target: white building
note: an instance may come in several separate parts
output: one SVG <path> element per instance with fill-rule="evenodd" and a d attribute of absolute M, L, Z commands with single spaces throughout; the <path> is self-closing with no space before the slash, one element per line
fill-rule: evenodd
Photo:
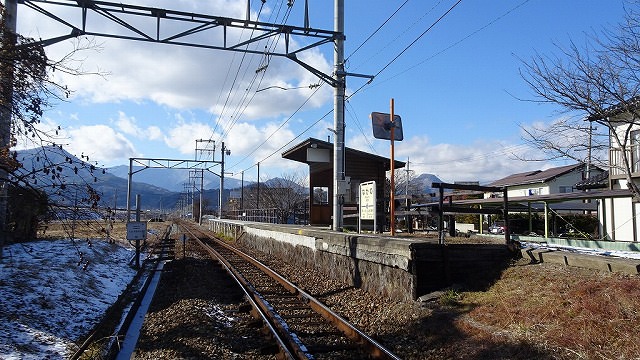
<path fill-rule="evenodd" d="M 638 101 L 632 101 L 611 108 L 606 111 L 607 116 L 594 116 L 588 120 L 604 122 L 603 117 L 611 126 L 610 137 L 609 160 L 609 182 L 608 186 L 610 190 L 629 190 L 628 184 L 627 173 L 629 173 L 632 180 L 635 184 L 640 184 L 640 125 L 634 110 L 638 108 Z M 640 240 L 639 231 L 640 227 L 639 204 L 629 192 L 629 196 L 620 198 L 608 198 L 603 200 L 602 206 L 599 210 L 599 216 L 604 233 L 604 237 L 609 240 L 620 241 L 632 241 L 636 242 Z M 625 166 L 625 161 L 628 161 L 629 167 Z"/>
<path fill-rule="evenodd" d="M 575 185 L 586 178 L 586 164 L 574 164 L 549 169 L 532 171 L 510 175 L 504 178 L 492 182 L 487 186 L 498 187 L 507 187 L 507 196 L 510 198 L 545 195 L 569 193 L 576 191 Z M 602 169 L 591 166 L 590 176 L 594 176 L 604 173 Z M 502 193 L 485 194 L 485 198 L 502 196 Z"/>

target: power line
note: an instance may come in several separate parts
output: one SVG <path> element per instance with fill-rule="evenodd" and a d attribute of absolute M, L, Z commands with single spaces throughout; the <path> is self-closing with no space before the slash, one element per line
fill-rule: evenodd
<path fill-rule="evenodd" d="M 380 70 L 376 75 L 378 75 L 394 62 L 411 47 L 423 36 L 437 24 L 463 0 L 459 0 L 452 6 L 420 35 L 408 45 L 395 57 Z M 303 134 L 320 121 L 333 112 L 333 109 L 315 122 L 301 133 L 295 137 L 282 147 L 272 153 L 260 162 L 262 162 L 269 158 Z M 284 123 L 280 125 L 276 132 L 294 116 L 311 98 L 318 90 L 318 87 L 305 101 Z M 274 132 L 264 141 L 237 163 L 232 166 L 235 166 L 246 159 L 261 147 L 273 136 Z M 344 100 L 347 100 L 356 94 L 354 93 Z M 252 166 L 242 171 L 250 170 L 254 165 Z"/>
<path fill-rule="evenodd" d="M 446 16 L 458 5 L 459 5 L 462 0 L 459 0 L 453 5 L 442 15 L 430 26 L 408 45 L 397 55 L 375 74 L 376 77 L 392 64 L 409 49 L 416 43 L 428 32 L 436 25 Z"/>
<path fill-rule="evenodd" d="M 354 121 L 354 122 L 359 129 L 368 145 L 371 150 L 374 154 L 378 155 L 377 151 L 375 149 L 372 144 L 369 140 L 369 136 L 366 135 L 358 119 L 357 115 L 355 111 L 353 111 L 353 107 L 350 102 L 346 102 L 351 108 L 352 111 L 348 111 L 349 114 Z"/>
<path fill-rule="evenodd" d="M 242 57 L 235 76 L 233 81 L 231 85 L 223 106 L 218 117 L 211 135 L 209 139 L 212 139 L 224 115 L 225 110 L 234 87 L 243 63 L 247 53 L 243 53 Z M 220 91 L 217 102 L 219 103 L 222 94 L 222 90 L 228 79 L 231 71 L 231 66 L 229 66 L 225 79 L 223 86 Z M 259 17 L 262 12 L 265 3 L 262 3 L 258 12 L 257 19 L 259 19 Z M 240 39 L 244 33 L 244 27 L 239 35 Z M 232 65 L 235 60 L 236 54 L 233 55 Z M 252 29 L 250 34 L 254 33 L 255 29 Z M 222 141 L 222 137 L 217 140 Z M 245 47 L 248 48 L 249 44 Z"/>
<path fill-rule="evenodd" d="M 378 81 L 376 81 L 376 86 L 380 85 L 407 72 L 416 68 L 451 49 L 456 46 L 482 31 L 526 4 L 531 0 L 526 0 L 513 7 L 508 10 L 499 16 L 495 18 L 486 24 L 479 28 L 457 41 L 444 48 L 438 52 L 427 58 L 386 79 Z"/>
<path fill-rule="evenodd" d="M 284 121 L 280 124 L 278 128 L 271 133 L 267 138 L 250 152 L 243 158 L 231 167 L 232 168 L 240 163 L 245 160 L 254 153 L 261 147 L 265 144 L 285 125 L 303 108 L 320 89 L 322 86 L 322 84 L 316 88 L 313 93 L 309 95 L 301 105 Z M 272 156 L 272 154 L 266 158 L 260 161 L 262 162 Z M 252 166 L 247 169 L 243 170 L 246 171 L 254 166 Z M 314 125 L 320 121 L 319 119 Z M 303 134 L 299 134 L 296 138 L 301 135 Z M 306 129 L 303 133 L 307 131 Z"/>
<path fill-rule="evenodd" d="M 363 41 L 352 53 L 345 58 L 345 63 L 357 52 L 379 31 L 405 6 L 408 2 L 410 0 L 406 0 L 380 25 L 380 26 Z"/>
<path fill-rule="evenodd" d="M 281 151 L 286 147 L 290 145 L 293 141 L 297 139 L 308 131 L 332 113 L 333 113 L 333 109 L 332 109 L 326 113 L 299 134 L 293 138 L 288 142 L 280 147 L 269 155 L 264 158 L 257 163 L 263 162 L 270 158 L 274 155 Z M 243 171 L 247 171 L 257 165 L 255 164 L 243 170 Z"/>
<path fill-rule="evenodd" d="M 238 120 L 247 108 L 255 96 L 255 92 L 249 99 L 249 92 L 255 83 L 259 72 L 263 73 L 258 83 L 257 87 L 259 87 L 263 80 L 267 70 L 269 61 L 268 51 L 265 51 L 261 65 L 250 82 L 249 86 L 245 90 L 244 94 L 238 104 L 235 110 L 232 114 L 229 124 L 220 136 L 221 139 L 227 136 Z M 267 43 L 264 49 L 275 49 L 281 37 L 280 33 L 275 39 L 271 39 L 271 44 Z M 287 21 L 291 13 L 293 3 L 288 2 L 287 5 L 288 6 L 287 10 L 284 14 L 281 24 L 285 24 Z M 278 17 L 284 3 L 281 1 L 276 18 Z"/>

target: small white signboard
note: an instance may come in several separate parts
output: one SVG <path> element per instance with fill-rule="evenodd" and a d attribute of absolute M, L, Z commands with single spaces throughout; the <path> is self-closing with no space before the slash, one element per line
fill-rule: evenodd
<path fill-rule="evenodd" d="M 374 231 L 376 228 L 376 185 L 375 181 L 368 181 L 360 184 L 359 189 L 359 216 L 358 227 L 359 233 L 361 230 L 361 220 L 374 220 Z"/>
<path fill-rule="evenodd" d="M 374 180 L 369 182 L 365 182 L 360 184 L 360 202 L 359 206 L 360 218 L 364 220 L 374 220 L 376 211 L 376 184 Z"/>
<path fill-rule="evenodd" d="M 142 240 L 146 239 L 147 229 L 147 222 L 128 222 L 127 225 L 127 240 Z"/>

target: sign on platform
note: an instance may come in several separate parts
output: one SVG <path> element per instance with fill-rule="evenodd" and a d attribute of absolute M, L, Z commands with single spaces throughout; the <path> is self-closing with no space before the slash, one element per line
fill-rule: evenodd
<path fill-rule="evenodd" d="M 127 240 L 142 240 L 146 239 L 147 229 L 147 222 L 127 222 Z"/>
<path fill-rule="evenodd" d="M 360 198 L 359 211 L 361 220 L 375 220 L 376 216 L 376 185 L 375 181 L 368 181 L 360 184 Z"/>

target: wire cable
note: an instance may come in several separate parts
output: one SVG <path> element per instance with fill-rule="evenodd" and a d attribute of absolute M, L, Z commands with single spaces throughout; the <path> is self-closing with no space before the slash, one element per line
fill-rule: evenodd
<path fill-rule="evenodd" d="M 407 4 L 409 0 L 405 0 L 380 26 L 363 41 L 354 51 L 345 58 L 345 63 L 356 53 L 378 32 Z"/>
<path fill-rule="evenodd" d="M 220 136 L 221 139 L 227 136 L 248 107 L 255 96 L 255 92 L 249 99 L 249 92 L 255 83 L 258 72 L 256 72 L 248 87 L 246 89 L 242 98 L 231 117 L 229 124 Z M 263 61 L 260 67 L 263 68 L 262 75 L 257 85 L 256 90 L 260 86 L 268 69 L 269 58 L 268 53 L 275 50 L 275 48 L 282 37 L 282 33 L 279 33 L 275 39 L 271 40 L 271 44 L 267 43 L 266 48 L 271 50 L 265 52 L 263 56 Z M 288 7 L 287 10 L 283 16 L 282 24 L 286 23 L 291 13 L 293 3 L 288 3 Z M 279 14 L 283 4 L 282 2 L 277 14 Z"/>
<path fill-rule="evenodd" d="M 390 61 L 381 69 L 376 73 L 374 77 L 377 76 L 385 70 L 399 58 L 416 43 L 428 32 L 436 25 L 453 10 L 456 6 L 460 4 L 462 0 L 459 0 L 453 5 L 442 15 L 430 26 L 408 45 L 397 55 Z"/>
<path fill-rule="evenodd" d="M 444 48 L 438 52 L 429 57 L 386 79 L 378 81 L 377 80 L 374 86 L 378 86 L 384 83 L 420 66 L 463 42 L 494 24 L 505 17 L 526 4 L 531 0 L 524 0 L 524 1 L 513 7 L 483 26 L 470 33 L 464 37 L 457 41 Z"/>
<path fill-rule="evenodd" d="M 245 160 L 254 153 L 261 147 L 265 144 L 286 124 L 303 108 L 320 89 L 323 86 L 318 86 L 313 93 L 309 95 L 305 101 L 284 121 L 280 125 L 276 130 L 275 130 L 262 142 L 250 152 L 246 156 L 230 167 L 230 169 L 234 167 L 240 163 Z M 268 158 L 274 154 L 270 154 Z M 296 138 L 301 135 L 303 134 L 299 134 Z M 319 119 L 316 123 L 320 121 Z"/>
<path fill-rule="evenodd" d="M 453 5 L 433 23 L 415 39 L 381 69 L 377 72 L 376 76 L 383 72 L 386 69 L 409 49 L 428 32 L 454 9 L 463 0 L 459 0 Z M 286 144 L 265 158 L 261 162 L 269 158 L 303 134 L 331 113 L 333 112 L 333 109 L 319 119 L 301 133 L 295 137 Z M 252 154 L 265 144 L 267 140 L 271 138 L 275 132 L 274 132 L 264 141 L 237 163 L 232 166 L 232 168 L 248 158 Z M 282 125 L 278 129 L 278 130 L 292 118 L 310 99 L 319 89 L 318 87 L 310 96 Z M 355 95 L 357 91 L 350 95 L 344 100 L 346 101 Z M 252 166 L 242 171 L 250 169 L 255 165 Z M 357 90 L 363 89 L 361 88 Z"/>

